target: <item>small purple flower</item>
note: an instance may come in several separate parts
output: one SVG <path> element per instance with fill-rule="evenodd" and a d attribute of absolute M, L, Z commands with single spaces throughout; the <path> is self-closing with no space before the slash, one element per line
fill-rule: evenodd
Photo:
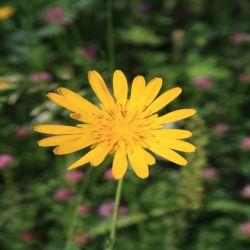
<path fill-rule="evenodd" d="M 248 136 L 242 139 L 242 145 L 245 150 L 250 150 L 250 137 Z"/>
<path fill-rule="evenodd" d="M 109 217 L 113 214 L 114 208 L 114 202 L 106 202 L 108 203 L 104 203 L 99 206 L 98 210 L 98 214 L 103 217 Z M 125 216 L 127 213 L 127 208 L 125 206 L 121 206 L 119 210 L 119 214 L 122 216 Z"/>
<path fill-rule="evenodd" d="M 204 179 L 208 180 L 212 180 L 217 179 L 219 175 L 217 170 L 213 167 L 208 167 L 204 169 L 203 174 Z"/>
<path fill-rule="evenodd" d="M 152 5 L 150 3 L 146 2 L 143 2 L 139 3 L 138 7 L 139 11 L 146 12 L 148 12 L 152 10 Z"/>
<path fill-rule="evenodd" d="M 238 32 L 236 33 L 235 33 L 230 36 L 230 40 L 234 43 L 236 44 L 240 44 L 250 41 L 250 35 L 248 33 Z"/>
<path fill-rule="evenodd" d="M 79 214 L 90 214 L 92 209 L 91 208 L 89 205 L 84 204 L 80 204 L 78 207 L 78 210 Z"/>
<path fill-rule="evenodd" d="M 24 127 L 18 127 L 15 132 L 17 137 L 25 137 L 29 136 L 30 133 L 28 129 Z"/>
<path fill-rule="evenodd" d="M 237 78 L 238 81 L 243 83 L 248 82 L 250 81 L 250 76 L 246 74 L 242 73 L 238 75 Z"/>
<path fill-rule="evenodd" d="M 70 182 L 77 182 L 81 181 L 84 177 L 84 173 L 78 170 L 74 170 L 76 171 L 71 171 L 64 174 L 64 179 Z"/>
<path fill-rule="evenodd" d="M 96 58 L 97 54 L 97 49 L 93 47 L 89 47 L 91 46 L 83 48 L 80 52 L 80 55 L 86 59 L 90 60 Z"/>
<path fill-rule="evenodd" d="M 25 242 L 29 242 L 35 239 L 34 233 L 30 230 L 26 230 L 28 231 L 24 231 L 19 234 L 19 238 L 23 241 Z"/>
<path fill-rule="evenodd" d="M 12 155 L 6 153 L 4 154 L 0 154 L 0 169 L 3 169 L 7 167 L 12 164 L 14 159 L 13 159 Z"/>
<path fill-rule="evenodd" d="M 246 236 L 250 236 L 250 221 L 245 221 L 247 222 L 242 223 L 238 226 L 239 230 L 242 234 Z"/>
<path fill-rule="evenodd" d="M 200 88 L 207 89 L 212 88 L 214 84 L 208 77 L 204 76 L 199 76 L 193 79 L 194 80 L 194 84 L 198 87 Z"/>
<path fill-rule="evenodd" d="M 91 239 L 90 235 L 88 233 L 82 232 L 84 233 L 79 233 L 74 236 L 74 239 L 73 239 L 76 244 L 80 245 L 84 245 L 88 243 Z"/>
<path fill-rule="evenodd" d="M 66 26 L 70 24 L 71 22 L 71 20 L 67 17 L 64 9 L 60 7 L 56 7 L 48 10 L 47 11 L 45 14 L 45 20 L 49 22 L 57 24 Z"/>
<path fill-rule="evenodd" d="M 241 191 L 241 195 L 243 198 L 250 199 L 250 184 L 249 184 L 244 187 L 243 188 Z"/>
<path fill-rule="evenodd" d="M 221 134 L 225 132 L 229 129 L 229 125 L 225 123 L 220 122 L 222 123 L 218 123 L 214 125 L 212 129 L 215 134 Z"/>
<path fill-rule="evenodd" d="M 58 201 L 67 201 L 73 198 L 74 196 L 74 194 L 70 189 L 66 188 L 60 188 L 56 190 L 53 195 L 53 198 Z"/>
<path fill-rule="evenodd" d="M 34 73 L 30 76 L 30 80 L 34 82 L 51 82 L 53 79 L 52 75 L 49 72 L 45 71 L 41 71 L 43 72 L 38 72 Z"/>
<path fill-rule="evenodd" d="M 112 172 L 112 168 L 107 168 L 109 169 L 106 169 L 103 175 L 103 179 L 106 180 L 114 180 L 114 178 Z"/>

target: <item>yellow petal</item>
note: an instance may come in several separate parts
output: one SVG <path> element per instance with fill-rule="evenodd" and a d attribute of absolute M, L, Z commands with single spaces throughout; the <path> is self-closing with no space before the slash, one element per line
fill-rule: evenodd
<path fill-rule="evenodd" d="M 112 173 L 115 179 L 119 179 L 123 178 L 124 175 L 127 169 L 128 165 L 125 148 L 123 147 L 118 147 L 118 148 L 115 153 L 114 160 L 113 159 Z"/>
<path fill-rule="evenodd" d="M 145 84 L 146 86 L 145 80 L 143 76 L 139 76 L 135 77 L 132 83 L 131 93 L 130 100 L 130 105 L 133 107 L 135 107 L 138 102 L 139 98 L 140 98 L 142 93 L 144 93 L 145 89 Z"/>
<path fill-rule="evenodd" d="M 165 137 L 177 139 L 181 139 L 188 138 L 192 136 L 192 134 L 191 132 L 187 130 L 175 129 L 163 129 L 159 130 L 154 130 L 152 131 L 153 135 L 160 137 Z"/>
<path fill-rule="evenodd" d="M 181 94 L 182 90 L 181 88 L 177 87 L 175 88 L 173 88 L 165 92 L 161 95 L 154 101 L 153 102 L 145 111 L 146 114 L 150 113 L 151 114 L 152 114 L 162 109 L 163 108 Z"/>
<path fill-rule="evenodd" d="M 139 156 L 141 160 L 145 162 L 145 164 L 150 165 L 154 165 L 156 161 L 154 157 L 151 154 L 141 147 L 139 147 L 137 148 L 138 158 Z"/>
<path fill-rule="evenodd" d="M 57 147 L 53 150 L 54 154 L 58 155 L 62 155 L 72 153 L 80 150 L 89 146 L 94 142 L 93 139 L 86 136 L 79 136 L 77 139 L 69 141 L 67 141 L 63 144 Z"/>
<path fill-rule="evenodd" d="M 90 115 L 85 112 L 86 113 L 77 114 L 79 113 L 70 113 L 70 115 L 69 115 L 72 119 L 80 121 L 84 123 L 94 124 L 97 120 L 97 118 L 93 117 L 95 116 Z"/>
<path fill-rule="evenodd" d="M 143 179 L 148 177 L 149 175 L 149 169 L 147 164 L 145 164 L 145 161 L 141 160 L 140 156 L 140 152 L 135 148 L 131 151 L 133 152 L 129 152 L 128 155 L 129 160 L 132 167 L 137 176 Z"/>
<path fill-rule="evenodd" d="M 170 161 L 183 166 L 187 164 L 187 160 L 180 155 L 174 151 L 168 148 L 164 148 L 163 146 L 159 145 L 156 143 L 150 143 L 149 149 L 156 154 Z"/>
<path fill-rule="evenodd" d="M 186 152 L 194 152 L 196 149 L 196 147 L 192 144 L 191 143 L 179 140 L 172 139 L 170 138 L 165 138 L 159 137 L 157 138 L 161 146 L 162 146 L 179 151 Z"/>
<path fill-rule="evenodd" d="M 178 110 L 168 113 L 167 114 L 162 116 L 157 119 L 157 123 L 160 124 L 165 124 L 181 120 L 189 117 L 194 115 L 196 112 L 196 110 L 192 109 L 181 109 L 179 110 Z"/>
<path fill-rule="evenodd" d="M 90 161 L 90 164 L 95 167 L 96 166 L 97 166 L 103 162 L 109 152 L 111 148 L 110 146 L 100 144 L 97 146 L 98 150 L 95 154 Z"/>
<path fill-rule="evenodd" d="M 89 71 L 88 78 L 89 78 L 89 82 L 92 88 L 96 95 L 99 99 L 104 105 L 104 106 L 109 107 L 113 105 L 114 103 L 114 101 L 108 90 L 106 85 L 103 79 L 99 73 L 95 71 Z"/>
<path fill-rule="evenodd" d="M 66 98 L 69 102 L 78 107 L 81 109 L 83 109 L 89 113 L 96 114 L 100 112 L 100 109 L 96 106 L 79 95 L 70 90 L 66 88 L 62 88 L 62 87 L 58 89 L 58 92 Z"/>
<path fill-rule="evenodd" d="M 51 93 L 47 94 L 47 96 L 50 100 L 59 105 L 75 113 L 80 114 L 81 114 L 81 120 L 82 122 L 91 123 L 93 119 L 93 115 L 88 114 L 86 110 L 86 107 L 82 106 L 79 105 L 79 100 L 75 103 L 71 102 L 62 95 L 61 95 L 54 93 Z M 92 106 L 92 109 L 89 109 L 89 111 L 93 111 L 94 110 Z M 59 88 L 59 93 L 61 89 L 63 89 L 64 88 Z M 64 90 L 63 92 L 65 92 Z M 76 93 L 75 95 L 77 95 Z"/>
<path fill-rule="evenodd" d="M 59 105 L 73 112 L 79 113 L 84 112 L 84 110 L 70 103 L 62 96 L 58 94 L 54 93 L 48 93 L 47 96 L 50 100 Z"/>
<path fill-rule="evenodd" d="M 99 144 L 99 145 L 90 151 L 81 158 L 75 162 L 70 166 L 66 169 L 69 170 L 71 170 L 76 168 L 87 163 L 91 161 L 93 161 L 98 162 L 95 159 L 99 157 L 100 158 L 99 154 L 103 152 L 100 151 L 103 151 L 103 148 L 101 144 Z"/>
<path fill-rule="evenodd" d="M 94 153 L 93 151 L 96 149 L 94 149 L 90 151 L 81 158 L 68 167 L 67 170 L 72 170 L 89 162 Z"/>
<path fill-rule="evenodd" d="M 34 130 L 37 132 L 48 134 L 62 135 L 65 134 L 80 134 L 82 130 L 81 129 L 81 128 L 71 126 L 57 125 L 39 125 L 34 127 Z"/>
<path fill-rule="evenodd" d="M 159 92 L 162 86 L 162 79 L 157 77 L 153 79 L 147 84 L 147 85 L 140 101 L 140 105 L 145 106 L 143 107 L 150 105 L 154 99 L 155 99 Z"/>
<path fill-rule="evenodd" d="M 42 147 L 46 147 L 59 145 L 68 141 L 74 140 L 78 138 L 78 135 L 61 135 L 57 136 L 52 136 L 42 139 L 38 141 L 38 145 Z"/>
<path fill-rule="evenodd" d="M 126 106 L 125 105 L 127 101 L 128 87 L 127 80 L 125 76 L 122 71 L 118 70 L 117 69 L 114 73 L 113 78 L 113 87 L 114 95 L 117 101 L 118 104 L 119 102 L 122 106 Z"/>

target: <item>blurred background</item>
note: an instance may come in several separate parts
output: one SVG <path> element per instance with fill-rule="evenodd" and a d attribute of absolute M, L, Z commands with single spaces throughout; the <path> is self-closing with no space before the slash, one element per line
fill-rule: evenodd
<path fill-rule="evenodd" d="M 68 118 L 68 112 L 48 101 L 45 94 L 61 86 L 66 87 L 95 102 L 87 80 L 87 72 L 92 69 L 99 71 L 110 85 L 111 80 L 110 65 L 112 61 L 112 42 L 114 38 L 115 56 L 115 68 L 123 70 L 130 82 L 138 74 L 144 75 L 147 81 L 156 76 L 164 78 L 164 90 L 177 86 L 183 87 L 183 96 L 167 107 L 166 112 L 179 108 L 195 108 L 199 111 L 197 116 L 175 126 L 193 130 L 192 142 L 199 147 L 197 152 L 188 156 L 189 164 L 185 169 L 160 159 L 150 170 L 150 178 L 143 181 L 130 172 L 126 174 L 122 195 L 116 249 L 123 250 L 236 250 L 247 250 L 250 246 L 250 107 L 249 99 L 250 89 L 250 27 L 249 18 L 250 2 L 246 0 L 166 0 L 143 1 L 135 0 L 114 1 L 113 6 L 114 33 L 110 22 L 112 1 L 95 0 L 36 0 L 32 1 L 14 0 L 7 1 L 1 0 L 0 5 L 0 171 L 0 250 L 59 250 L 102 249 L 109 231 L 116 185 L 110 172 L 111 158 L 92 171 L 88 165 L 73 172 L 66 172 L 66 167 L 80 155 L 54 156 L 51 149 L 38 147 L 36 141 L 42 137 L 32 130 L 33 125 L 49 123 L 75 124 Z"/>

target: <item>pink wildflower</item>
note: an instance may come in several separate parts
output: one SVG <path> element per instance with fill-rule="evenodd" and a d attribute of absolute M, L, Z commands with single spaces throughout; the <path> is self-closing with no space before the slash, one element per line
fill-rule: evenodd
<path fill-rule="evenodd" d="M 87 47 L 86 47 L 80 51 L 80 55 L 85 58 L 91 60 L 89 59 L 93 59 L 96 58 L 97 54 L 97 49 L 93 47 L 89 47 L 91 46 Z"/>
<path fill-rule="evenodd" d="M 239 230 L 242 234 L 246 236 L 250 236 L 250 221 L 246 221 L 246 222 L 240 224 L 238 228 L 239 228 Z"/>
<path fill-rule="evenodd" d="M 29 230 L 25 231 L 24 231 L 19 234 L 19 238 L 23 241 L 25 242 L 29 242 L 33 240 L 34 240 L 35 237 L 34 236 L 33 232 Z"/>
<path fill-rule="evenodd" d="M 109 169 L 106 169 L 103 175 L 103 179 L 106 180 L 114 180 L 114 178 L 112 172 L 112 168 L 107 168 Z"/>
<path fill-rule="evenodd" d="M 20 128 L 17 128 L 15 132 L 17 137 L 25 137 L 29 136 L 30 133 L 27 128 L 23 127 L 18 127 Z"/>
<path fill-rule="evenodd" d="M 82 171 L 76 170 L 74 171 L 66 172 L 64 175 L 64 179 L 65 179 L 70 182 L 77 182 L 81 181 L 84 177 L 84 173 Z"/>
<path fill-rule="evenodd" d="M 88 205 L 84 204 L 80 204 L 78 207 L 78 212 L 81 214 L 90 214 L 91 212 L 91 207 Z"/>
<path fill-rule="evenodd" d="M 229 125 L 225 123 L 221 123 L 223 122 L 215 124 L 213 128 L 212 129 L 215 134 L 221 134 L 225 132 L 229 129 Z"/>
<path fill-rule="evenodd" d="M 12 155 L 6 153 L 4 154 L 0 154 L 0 169 L 3 169 L 7 167 L 12 164 L 14 159 L 13 159 Z"/>
<path fill-rule="evenodd" d="M 241 82 L 246 83 L 244 82 L 249 82 L 250 80 L 250 76 L 246 74 L 242 73 L 238 75 L 237 78 L 238 81 Z"/>
<path fill-rule="evenodd" d="M 56 190 L 53 195 L 53 198 L 58 201 L 67 201 L 73 198 L 74 196 L 74 194 L 70 189 L 66 188 L 60 188 Z"/>
<path fill-rule="evenodd" d="M 114 208 L 114 202 L 106 202 L 108 203 L 104 203 L 99 206 L 98 210 L 98 214 L 103 217 L 109 217 L 113 214 Z M 119 214 L 122 216 L 126 215 L 127 213 L 127 208 L 125 206 L 121 206 L 119 210 Z"/>
<path fill-rule="evenodd" d="M 52 75 L 48 72 L 47 71 L 44 71 L 40 72 L 34 73 L 30 76 L 30 80 L 34 82 L 51 82 L 53 79 Z"/>
<path fill-rule="evenodd" d="M 203 174 L 204 179 L 210 180 L 217 179 L 218 177 L 218 171 L 213 167 L 208 167 L 204 169 Z"/>
<path fill-rule="evenodd" d="M 230 37 L 230 39 L 233 43 L 238 44 L 244 43 L 250 41 L 250 35 L 248 33 L 238 32 L 233 34 Z"/>
<path fill-rule="evenodd" d="M 249 150 L 250 150 L 250 137 L 248 136 L 242 139 L 242 145 L 244 149 Z"/>
<path fill-rule="evenodd" d="M 79 245 L 83 245 L 87 244 L 90 240 L 91 238 L 89 234 L 85 233 L 80 233 L 74 236 L 74 242 L 78 244 Z"/>
<path fill-rule="evenodd" d="M 199 76 L 195 78 L 194 79 L 194 83 L 197 87 L 201 88 L 206 89 L 212 88 L 214 84 L 208 77 L 204 76 Z"/>
<path fill-rule="evenodd" d="M 250 199 L 250 184 L 249 184 L 244 187 L 243 188 L 241 191 L 241 195 L 243 198 Z"/>
<path fill-rule="evenodd" d="M 150 3 L 146 2 L 142 2 L 140 3 L 139 3 L 138 7 L 139 11 L 144 12 L 150 12 L 148 11 L 152 10 L 152 5 Z"/>
<path fill-rule="evenodd" d="M 60 7 L 56 7 L 48 10 L 47 11 L 45 14 L 45 17 L 46 21 L 57 24 L 66 26 L 70 24 L 71 22 L 71 20 L 67 17 L 64 9 Z"/>

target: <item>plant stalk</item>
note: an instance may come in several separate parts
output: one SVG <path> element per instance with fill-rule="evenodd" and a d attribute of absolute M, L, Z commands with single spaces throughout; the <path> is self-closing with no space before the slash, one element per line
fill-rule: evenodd
<path fill-rule="evenodd" d="M 107 246 L 105 250 L 113 250 L 116 238 L 117 221 L 118 219 L 120 203 L 121 195 L 123 180 L 124 179 L 120 179 L 118 182 L 116 191 L 115 200 L 113 215 L 112 220 L 111 228 L 110 233 L 110 237 L 107 243 Z"/>

